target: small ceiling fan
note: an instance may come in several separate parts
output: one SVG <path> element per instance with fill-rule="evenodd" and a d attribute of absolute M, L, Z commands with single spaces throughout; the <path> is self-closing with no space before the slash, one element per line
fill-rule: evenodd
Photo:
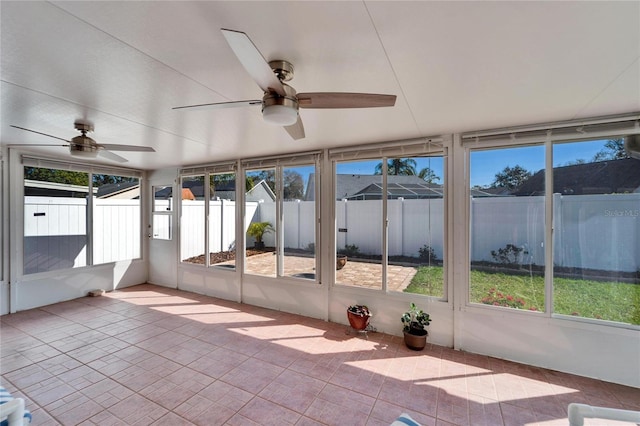
<path fill-rule="evenodd" d="M 99 144 L 94 140 L 85 134 L 94 130 L 93 124 L 81 121 L 75 121 L 74 128 L 82 134 L 69 140 L 48 134 L 25 128 L 13 125 L 11 127 L 57 139 L 67 142 L 68 144 L 61 145 L 41 144 L 26 144 L 21 146 L 60 146 L 69 147 L 71 155 L 74 156 L 89 158 L 94 158 L 98 155 L 110 160 L 120 162 L 127 162 L 128 160 L 110 151 L 156 152 L 153 148 L 130 145 L 108 144 Z"/>
<path fill-rule="evenodd" d="M 243 32 L 225 29 L 220 29 L 231 48 L 246 70 L 262 90 L 264 94 L 262 99 L 182 106 L 173 108 L 174 110 L 191 109 L 240 107 L 255 105 L 261 105 L 263 118 L 267 123 L 283 126 L 293 139 L 301 139 L 305 137 L 304 127 L 298 112 L 299 108 L 357 108 L 390 107 L 395 105 L 396 95 L 360 93 L 328 92 L 298 93 L 290 86 L 285 83 L 293 78 L 294 69 L 292 64 L 284 60 L 276 60 L 267 62 L 248 36 Z"/>

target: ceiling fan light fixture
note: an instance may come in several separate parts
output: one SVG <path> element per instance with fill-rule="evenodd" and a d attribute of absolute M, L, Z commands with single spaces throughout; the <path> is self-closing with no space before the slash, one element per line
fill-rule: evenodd
<path fill-rule="evenodd" d="M 298 119 L 298 111 L 294 108 L 288 106 L 275 104 L 271 105 L 264 106 L 262 113 L 264 119 L 267 123 L 282 126 L 288 126 L 292 125 L 296 123 Z"/>
<path fill-rule="evenodd" d="M 96 158 L 98 155 L 98 151 L 89 151 L 81 149 L 76 149 L 72 147 L 71 150 L 71 154 L 75 157 L 92 158 Z"/>

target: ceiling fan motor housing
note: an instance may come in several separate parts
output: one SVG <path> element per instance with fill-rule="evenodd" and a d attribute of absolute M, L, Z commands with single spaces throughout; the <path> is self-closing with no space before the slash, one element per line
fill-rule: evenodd
<path fill-rule="evenodd" d="M 92 139 L 84 135 L 83 131 L 83 135 L 72 138 L 69 146 L 71 154 L 75 156 L 90 157 L 96 157 L 98 153 L 99 147 L 96 142 Z"/>

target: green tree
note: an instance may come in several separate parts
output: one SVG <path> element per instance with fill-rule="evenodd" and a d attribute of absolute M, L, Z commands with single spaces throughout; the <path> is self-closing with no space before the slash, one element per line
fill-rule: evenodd
<path fill-rule="evenodd" d="M 519 186 L 531 177 L 533 174 L 517 164 L 516 166 L 512 167 L 507 166 L 500 172 L 496 174 L 491 186 L 493 188 L 502 188 L 513 189 Z"/>
<path fill-rule="evenodd" d="M 54 169 L 50 169 L 34 167 L 24 167 L 24 178 L 30 180 L 58 183 L 71 185 L 88 186 L 89 181 L 89 177 L 88 173 Z"/>
<path fill-rule="evenodd" d="M 304 180 L 302 176 L 297 171 L 291 170 L 285 170 L 283 176 L 283 195 L 285 200 L 302 199 L 304 198 Z"/>
<path fill-rule="evenodd" d="M 585 164 L 588 162 L 584 159 L 578 159 L 574 160 L 565 162 L 567 163 L 562 164 L 562 166 L 571 166 L 576 165 Z"/>
<path fill-rule="evenodd" d="M 24 172 L 25 179 L 72 185 L 88 186 L 89 180 L 89 174 L 85 172 L 70 171 L 66 170 L 41 168 L 35 167 L 25 167 Z M 92 180 L 94 187 L 99 187 L 105 185 L 137 181 L 139 178 L 102 174 L 92 174 Z"/>
<path fill-rule="evenodd" d="M 395 159 L 389 159 L 387 163 L 387 174 L 392 175 L 416 175 L 416 168 L 417 162 L 413 159 L 409 158 L 403 159 L 397 158 Z M 375 166 L 374 174 L 378 175 L 382 174 L 383 167 L 383 163 L 381 162 Z"/>
<path fill-rule="evenodd" d="M 252 171 L 247 174 L 247 180 L 246 185 L 248 186 L 247 190 L 251 189 L 256 185 L 263 179 L 274 193 L 276 192 L 275 177 L 275 170 L 271 169 L 264 170 Z"/>
<path fill-rule="evenodd" d="M 138 181 L 138 178 L 121 176 L 113 175 L 97 174 L 93 174 L 93 183 L 94 187 L 99 187 L 104 185 L 121 183 Z"/>
<path fill-rule="evenodd" d="M 594 155 L 592 162 L 593 162 L 622 159 L 629 157 L 626 152 L 624 145 L 624 139 L 621 138 L 617 139 L 611 139 L 606 142 L 603 149 Z"/>
<path fill-rule="evenodd" d="M 433 170 L 428 167 L 425 167 L 419 171 L 418 176 L 422 179 L 428 183 L 434 183 L 435 180 L 439 181 L 440 177 L 437 176 Z"/>

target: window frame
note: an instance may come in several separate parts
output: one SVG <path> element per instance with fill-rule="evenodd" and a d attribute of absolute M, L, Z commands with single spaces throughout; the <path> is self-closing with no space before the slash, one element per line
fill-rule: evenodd
<path fill-rule="evenodd" d="M 332 279 L 332 285 L 338 288 L 359 291 L 379 292 L 384 294 L 408 299 L 418 297 L 447 303 L 451 300 L 453 288 L 451 284 L 452 272 L 449 267 L 451 255 L 450 250 L 451 245 L 449 240 L 452 235 L 449 225 L 451 222 L 448 215 L 451 210 L 453 200 L 449 196 L 449 188 L 451 184 L 449 151 L 452 141 L 450 137 L 428 137 L 408 140 L 354 147 L 332 149 L 328 150 L 328 157 L 331 164 L 332 180 L 331 208 L 333 223 L 336 224 L 336 187 L 337 163 L 341 162 L 362 160 L 367 161 L 382 161 L 384 165 L 391 159 L 399 159 L 419 157 L 442 157 L 443 165 L 443 242 L 443 293 L 441 297 L 394 291 L 388 289 L 388 220 L 387 205 L 388 197 L 382 197 L 382 218 L 381 222 L 382 230 L 382 279 L 381 288 L 371 289 L 360 288 L 336 282 L 335 270 Z M 336 259 L 337 230 L 334 225 L 331 242 L 334 264 Z M 382 193 L 387 194 L 388 178 L 387 168 L 383 167 L 382 180 L 383 184 Z"/>
<path fill-rule="evenodd" d="M 140 170 L 108 166 L 97 164 L 85 164 L 68 161 L 37 157 L 26 155 L 20 155 L 19 174 L 21 184 L 18 196 L 19 204 L 20 228 L 18 232 L 21 240 L 19 245 L 21 253 L 19 257 L 20 261 L 16 262 L 16 277 L 24 277 L 35 278 L 53 273 L 58 274 L 64 271 L 78 270 L 84 268 L 93 268 L 120 262 L 141 261 L 144 257 L 144 209 L 143 196 L 146 183 L 145 172 Z M 29 167 L 86 173 L 88 180 L 88 191 L 92 194 L 93 184 L 93 175 L 101 174 L 135 178 L 139 181 L 140 204 L 138 216 L 139 226 L 138 257 L 134 258 L 94 264 L 93 259 L 93 249 L 94 221 L 93 212 L 94 196 L 86 197 L 86 222 L 85 226 L 86 236 L 86 265 L 41 271 L 30 273 L 25 273 L 25 247 L 24 243 L 25 235 L 24 209 L 25 203 L 25 170 Z"/>
<path fill-rule="evenodd" d="M 605 320 L 555 313 L 553 296 L 554 278 L 554 252 L 553 153 L 554 144 L 612 139 L 638 133 L 638 117 L 636 113 L 626 116 L 606 117 L 589 120 L 563 122 L 511 128 L 473 132 L 460 135 L 465 168 L 465 186 L 466 250 L 465 294 L 464 307 L 470 310 L 486 310 L 517 315 L 535 315 L 549 318 L 628 329 L 640 329 L 640 326 L 626 323 L 619 323 Z M 545 221 L 545 312 L 539 312 L 517 309 L 511 309 L 470 302 L 470 255 L 471 245 L 470 222 L 471 214 L 470 187 L 470 155 L 472 150 L 516 147 L 543 144 L 545 148 L 545 192 L 544 199 Z"/>
<path fill-rule="evenodd" d="M 275 225 L 276 257 L 275 276 L 255 274 L 247 271 L 246 254 L 243 258 L 242 267 L 242 273 L 246 275 L 268 279 L 286 280 L 295 283 L 315 285 L 320 285 L 323 281 L 321 263 L 321 251 L 317 248 L 321 247 L 320 220 L 321 197 L 320 188 L 320 167 L 323 155 L 318 151 L 311 151 L 289 156 L 285 155 L 278 157 L 259 158 L 242 160 L 240 169 L 238 173 L 242 175 L 243 182 L 249 172 L 258 170 L 273 169 L 276 189 L 275 212 L 276 221 Z M 284 173 L 286 169 L 310 166 L 314 168 L 313 176 L 314 182 L 314 212 L 315 216 L 313 229 L 315 242 L 314 260 L 315 270 L 313 279 L 293 276 L 285 274 L 284 233 Z M 241 199 L 242 235 L 242 244 L 246 252 L 246 234 L 244 225 L 247 219 L 246 202 L 245 192 L 243 191 L 240 197 L 236 197 L 237 201 Z"/>
<path fill-rule="evenodd" d="M 152 240 L 169 241 L 173 240 L 174 235 L 173 224 L 173 216 L 175 212 L 175 197 L 173 193 L 173 185 L 168 184 L 151 185 L 151 204 L 150 208 L 151 212 L 151 224 L 149 236 Z M 169 207 L 164 210 L 156 210 L 156 196 L 155 198 L 156 188 L 171 188 L 172 194 L 169 200 Z M 168 221 L 168 234 L 167 238 L 156 237 L 154 233 L 157 217 Z"/>

